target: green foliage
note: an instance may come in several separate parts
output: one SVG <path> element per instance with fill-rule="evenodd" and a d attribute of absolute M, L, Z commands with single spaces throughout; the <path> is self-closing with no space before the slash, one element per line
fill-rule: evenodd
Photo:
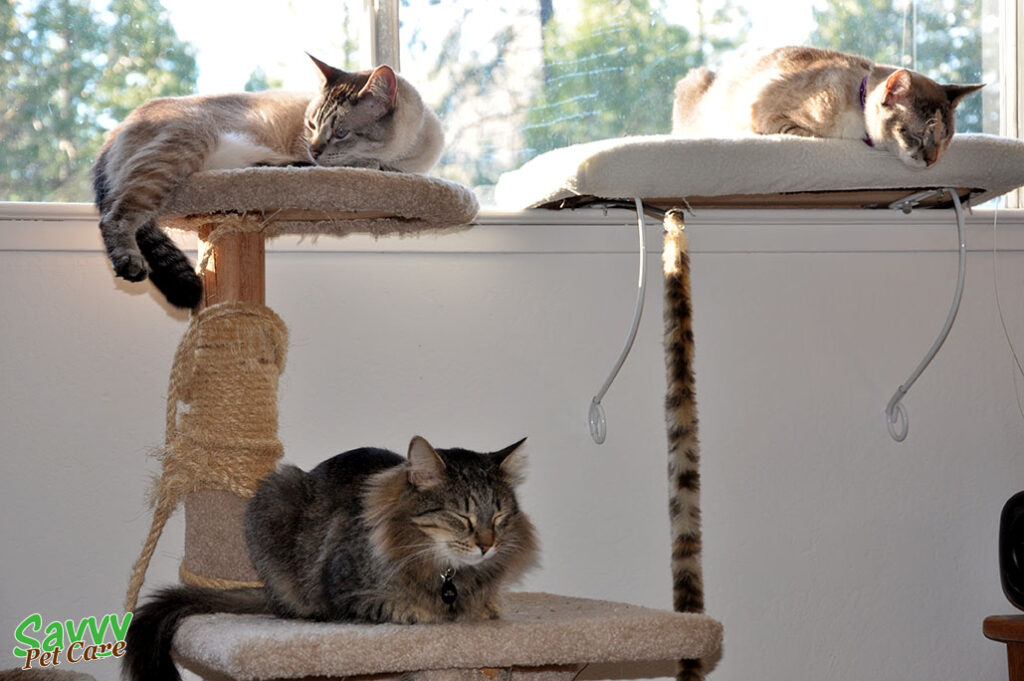
<path fill-rule="evenodd" d="M 191 93 L 195 86 L 197 71 L 192 47 L 179 40 L 158 0 L 112 0 L 107 11 L 98 11 L 90 0 L 0 0 L 0 37 L 4 38 L 0 59 L 0 85 L 4 93 L 4 109 L 0 114 L 0 137 L 3 141 L 3 152 L 0 156 L 0 200 L 91 201 L 89 169 L 108 129 L 139 104 L 151 97 Z"/>
<path fill-rule="evenodd" d="M 281 79 L 269 77 L 262 67 L 257 67 L 251 74 L 243 89 L 247 92 L 256 92 L 274 89 L 280 89 L 283 85 Z"/>
<path fill-rule="evenodd" d="M 905 12 L 908 3 L 903 0 L 827 0 L 813 11 L 817 26 L 810 39 L 812 45 L 863 55 L 878 62 L 911 68 L 943 83 L 984 83 L 982 51 L 981 3 L 976 0 L 928 0 L 916 3 L 916 8 Z M 982 127 L 982 96 L 972 95 L 962 101 L 958 108 L 957 125 L 959 131 L 981 132 Z"/>
<path fill-rule="evenodd" d="M 536 6 L 529 2 L 484 4 L 473 0 L 437 0 L 427 3 L 402 1 L 403 40 L 402 66 L 406 76 L 411 78 L 428 104 L 443 119 L 446 136 L 446 146 L 434 171 L 441 176 L 477 187 L 494 183 L 502 172 L 516 165 L 515 154 L 521 145 L 519 129 L 534 88 L 537 56 L 535 45 L 539 29 Z M 411 71 L 419 71 L 414 78 Z"/>
<path fill-rule="evenodd" d="M 674 85 L 689 69 L 703 64 L 706 51 L 732 49 L 744 39 L 745 25 L 741 24 L 732 37 L 719 38 L 708 44 L 706 34 L 694 35 L 684 26 L 669 23 L 664 17 L 663 7 L 656 7 L 648 0 L 581 0 L 581 20 L 574 26 L 563 25 L 557 14 L 544 28 L 544 76 L 524 129 L 528 157 L 550 149 L 575 143 L 616 136 L 663 133 L 669 132 Z M 714 18 L 724 23 L 732 23 L 728 6 Z"/>

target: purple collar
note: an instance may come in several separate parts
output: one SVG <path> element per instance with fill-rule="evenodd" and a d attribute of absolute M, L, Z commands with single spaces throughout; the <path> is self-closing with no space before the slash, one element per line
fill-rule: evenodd
<path fill-rule="evenodd" d="M 866 109 L 867 86 L 868 76 L 866 75 L 861 82 L 859 88 L 859 99 L 862 112 Z M 870 147 L 874 147 L 874 144 L 870 137 L 870 135 L 866 133 L 862 141 Z"/>

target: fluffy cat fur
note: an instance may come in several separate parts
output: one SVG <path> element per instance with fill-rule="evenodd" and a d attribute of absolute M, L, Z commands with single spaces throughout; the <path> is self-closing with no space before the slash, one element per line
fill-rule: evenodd
<path fill-rule="evenodd" d="M 875 63 L 867 58 L 828 50 L 806 47 L 788 47 L 750 53 L 730 62 L 718 75 L 705 68 L 692 69 L 676 86 L 673 110 L 673 134 L 688 136 L 732 137 L 745 134 L 789 134 L 803 136 L 856 139 L 895 155 L 908 166 L 916 169 L 929 167 L 939 160 L 955 132 L 955 109 L 961 99 L 984 85 L 941 85 L 919 73 L 906 69 Z"/>
<path fill-rule="evenodd" d="M 517 452 L 523 440 L 495 453 L 483 454 L 463 449 L 434 449 L 425 439 L 413 438 L 406 458 L 385 449 L 365 448 L 342 453 L 305 472 L 293 466 L 283 466 L 263 482 L 246 509 L 245 529 L 252 562 L 265 587 L 222 591 L 191 586 L 168 587 L 136 610 L 125 640 L 124 676 L 132 681 L 178 681 L 180 677 L 171 657 L 173 637 L 182 618 L 190 615 L 220 612 L 249 614 L 270 613 L 281 617 L 333 621 L 424 623 L 499 617 L 501 589 L 535 563 L 537 546 L 534 527 L 518 505 L 514 489 L 522 478 L 523 456 Z M 441 595 L 447 572 L 458 596 L 449 604 Z"/>
<path fill-rule="evenodd" d="M 312 165 L 360 167 L 419 173 L 429 171 L 439 156 L 444 137 L 437 117 L 426 107 L 417 91 L 387 65 L 368 72 L 348 73 L 311 57 L 322 75 L 322 89 L 315 95 L 277 91 L 154 99 L 140 106 L 113 130 L 93 167 L 95 201 L 100 213 L 100 232 L 117 277 L 139 282 L 148 276 L 173 306 L 195 308 L 201 298 L 201 282 L 184 254 L 155 223 L 166 198 L 192 174 L 202 170 L 256 166 Z"/>

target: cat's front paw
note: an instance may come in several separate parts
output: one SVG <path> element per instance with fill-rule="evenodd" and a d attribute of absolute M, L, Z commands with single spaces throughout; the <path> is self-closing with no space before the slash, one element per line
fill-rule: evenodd
<path fill-rule="evenodd" d="M 144 281 L 147 277 L 148 273 L 146 262 L 140 253 L 118 249 L 110 253 L 110 258 L 116 275 L 121 278 L 134 282 Z"/>
<path fill-rule="evenodd" d="M 499 604 L 496 600 L 492 599 L 485 602 L 485 613 L 488 619 L 499 619 L 501 616 L 501 608 Z"/>
<path fill-rule="evenodd" d="M 407 625 L 435 623 L 444 621 L 444 617 L 428 608 L 418 604 L 407 603 L 392 606 L 390 616 L 386 617 L 386 621 Z"/>

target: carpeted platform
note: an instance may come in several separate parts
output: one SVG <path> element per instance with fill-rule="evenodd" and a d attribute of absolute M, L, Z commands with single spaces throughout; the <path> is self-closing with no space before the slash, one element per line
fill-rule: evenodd
<path fill-rule="evenodd" d="M 939 162 L 927 170 L 913 170 L 893 156 L 854 140 L 807 138 L 785 135 L 765 135 L 728 139 L 683 138 L 667 135 L 624 137 L 574 145 L 541 154 L 518 169 L 501 176 L 494 192 L 499 206 L 510 210 L 546 206 L 576 205 L 591 199 L 630 199 L 639 195 L 649 205 L 708 207 L 765 208 L 846 208 L 885 205 L 918 190 L 947 187 L 959 188 L 962 199 L 977 205 L 1024 184 L 1024 141 L 981 134 L 957 134 Z"/>
<path fill-rule="evenodd" d="M 354 168 L 303 167 L 251 168 L 206 171 L 195 174 L 169 198 L 160 221 L 164 227 L 194 231 L 209 221 L 210 215 L 231 213 L 262 217 L 267 223 L 265 237 L 287 234 L 342 236 L 353 233 L 369 233 L 376 236 L 407 235 L 423 231 L 453 231 L 466 228 L 475 218 L 479 209 L 478 201 L 470 189 L 457 183 L 430 176 Z"/>
<path fill-rule="evenodd" d="M 371 625 L 323 623 L 256 616 L 226 615 L 193 616 L 184 621 L 174 641 L 179 662 L 208 676 L 211 671 L 239 681 L 317 676 L 344 676 L 397 673 L 420 670 L 543 667 L 604 662 L 668 660 L 683 657 L 704 657 L 720 648 L 723 625 L 705 615 L 676 613 L 611 602 L 534 593 L 509 594 L 502 619 L 484 622 L 425 625 Z"/>

